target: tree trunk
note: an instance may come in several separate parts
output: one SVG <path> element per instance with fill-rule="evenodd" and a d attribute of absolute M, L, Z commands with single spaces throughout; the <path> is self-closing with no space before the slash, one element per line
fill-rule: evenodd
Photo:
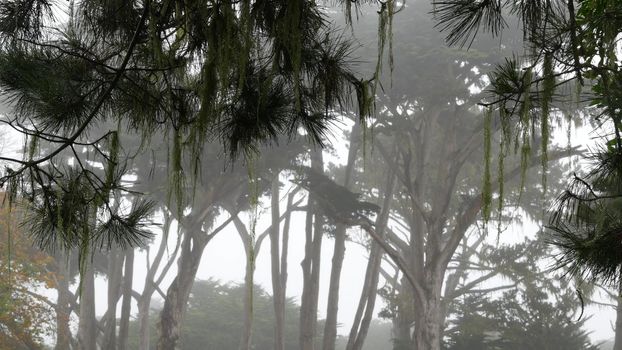
<path fill-rule="evenodd" d="M 250 259 L 249 255 L 251 252 L 247 250 L 247 258 L 244 287 L 245 291 L 244 303 L 244 326 L 239 348 L 241 350 L 251 350 L 252 348 L 253 305 L 254 287 L 253 277 L 254 271 L 254 258 Z M 253 242 L 249 243 L 253 245 Z"/>
<path fill-rule="evenodd" d="M 187 232 L 182 243 L 182 249 L 180 257 L 178 261 L 178 272 L 167 291 L 163 308 L 160 315 L 159 330 L 159 338 L 157 346 L 157 350 L 173 350 L 178 348 L 181 332 L 181 324 L 186 306 L 199 265 L 203 251 L 208 241 L 204 236 L 197 239 L 194 234 Z M 204 235 L 204 232 L 195 232 L 199 235 Z"/>
<path fill-rule="evenodd" d="M 150 310 L 151 294 L 150 292 L 147 297 L 144 293 L 138 304 L 138 313 L 139 335 L 139 350 L 150 350 Z"/>
<path fill-rule="evenodd" d="M 441 318 L 441 291 L 443 279 L 443 274 L 440 268 L 426 270 L 426 287 L 425 299 L 415 298 L 415 330 L 414 335 L 415 349 L 436 350 L 440 350 L 441 346 L 441 341 L 440 336 L 441 326 L 440 322 Z"/>
<path fill-rule="evenodd" d="M 356 317 L 351 330 L 346 350 L 358 350 L 362 349 L 373 315 L 377 293 L 380 270 L 382 259 L 382 250 L 380 245 L 375 241 L 373 241 L 371 249 L 363 292 L 359 304 Z M 383 193 L 383 197 L 382 210 L 377 217 L 375 225 L 378 236 L 383 239 L 388 221 L 395 183 L 395 172 L 390 169 Z"/>
<path fill-rule="evenodd" d="M 170 225 L 172 220 L 171 215 L 166 211 L 164 211 L 164 224 L 162 230 L 162 236 L 158 250 L 150 267 L 147 261 L 147 273 L 144 280 L 144 285 L 142 294 L 137 302 L 138 306 L 139 342 L 139 350 L 150 350 L 150 305 L 152 297 L 156 287 L 159 283 L 156 279 L 155 275 L 158 270 L 167 247 L 170 229 Z M 165 264 L 160 276 L 160 279 L 164 277 L 172 265 L 174 260 L 178 254 L 181 243 L 181 236 L 178 231 L 177 242 L 174 251 L 169 256 L 168 260 Z M 149 252 L 149 247 L 147 247 L 147 255 Z"/>
<path fill-rule="evenodd" d="M 108 276 L 107 307 L 102 346 L 102 350 L 116 350 L 116 311 L 119 298 L 120 286 L 122 279 L 122 268 L 123 262 L 122 254 L 116 249 L 112 249 L 108 255 L 107 278 Z"/>
<path fill-rule="evenodd" d="M 280 215 L 279 202 L 280 198 L 279 191 L 279 180 L 277 173 L 272 183 L 271 196 L 271 211 L 272 227 L 270 232 L 271 252 L 271 268 L 273 296 L 273 304 L 275 315 L 274 350 L 284 350 L 284 339 L 285 341 L 284 322 L 285 313 L 283 301 L 284 299 L 283 286 L 281 282 L 281 275 L 280 266 L 281 262 L 279 242 L 280 230 Z"/>
<path fill-rule="evenodd" d="M 393 320 L 393 350 L 409 350 L 413 348 L 412 324 L 414 323 L 414 315 L 415 313 L 413 299 L 414 298 L 413 293 L 408 281 L 403 277 L 399 287 L 401 292 L 397 295 L 396 306 L 397 314 Z"/>
<path fill-rule="evenodd" d="M 622 282 L 620 282 L 619 289 L 616 311 L 615 335 L 614 345 L 613 350 L 622 350 Z"/>
<path fill-rule="evenodd" d="M 121 311 L 119 328 L 118 347 L 119 350 L 127 350 L 127 345 L 129 333 L 129 328 L 131 308 L 132 290 L 133 280 L 134 258 L 134 249 L 129 249 L 126 253 L 124 271 L 122 297 L 123 297 Z"/>
<path fill-rule="evenodd" d="M 57 274 L 57 297 L 56 320 L 56 339 L 55 350 L 65 350 L 70 349 L 71 339 L 71 333 L 69 325 L 71 310 L 70 306 L 71 296 L 69 288 L 70 269 L 69 262 L 66 257 L 61 255 L 56 257 L 58 269 Z"/>
<path fill-rule="evenodd" d="M 376 262 L 380 260 L 379 255 L 381 252 L 378 246 L 372 243 L 372 247 L 368 261 L 365 278 L 355 316 L 349 335 L 346 350 L 352 350 L 354 349 L 359 338 L 359 332 L 362 320 L 366 312 L 370 298 L 375 298 L 375 292 L 374 297 L 370 297 L 370 293 L 377 288 L 377 276 L 379 272 L 379 266 Z"/>
<path fill-rule="evenodd" d="M 340 285 L 340 279 L 343 263 L 345 257 L 346 225 L 341 223 L 336 226 L 335 235 L 334 249 L 332 261 L 328 299 L 323 341 L 323 350 L 335 350 L 335 345 L 337 333 L 338 309 Z M 343 185 L 349 190 L 355 161 L 359 145 L 359 133 L 360 127 L 359 123 L 355 123 L 350 134 L 350 144 Z"/>
<path fill-rule="evenodd" d="M 97 334 L 95 312 L 95 301 L 94 278 L 94 269 L 91 262 L 85 262 L 88 264 L 82 277 L 80 296 L 79 325 L 78 334 L 79 350 L 96 350 L 96 340 Z"/>
<path fill-rule="evenodd" d="M 314 200 L 314 196 L 309 194 L 308 208 L 305 226 L 305 234 L 306 238 L 305 247 L 305 256 L 301 264 L 303 272 L 303 289 L 301 298 L 300 317 L 300 329 L 299 342 L 301 350 L 314 350 L 314 346 L 317 324 L 317 315 L 319 287 L 320 261 L 321 251 L 323 219 Z M 311 154 L 312 168 L 319 172 L 323 172 L 323 161 L 321 151 L 315 151 Z"/>
<path fill-rule="evenodd" d="M 326 319 L 324 329 L 323 350 L 335 350 L 335 345 L 337 334 L 338 311 L 340 284 L 340 279 L 345 256 L 346 228 L 344 224 L 339 224 L 335 231 L 335 235 L 334 250 L 332 260 L 327 308 Z"/>

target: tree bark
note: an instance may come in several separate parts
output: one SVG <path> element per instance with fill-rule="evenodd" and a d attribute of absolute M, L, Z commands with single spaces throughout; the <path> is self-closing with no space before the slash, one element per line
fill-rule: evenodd
<path fill-rule="evenodd" d="M 118 347 L 119 350 L 127 350 L 127 345 L 129 333 L 129 328 L 131 309 L 132 288 L 133 282 L 134 258 L 134 249 L 129 249 L 125 255 L 125 261 L 122 291 L 122 298 L 123 296 L 119 326 Z"/>
<path fill-rule="evenodd" d="M 382 248 L 375 240 L 372 243 L 364 287 L 359 303 L 356 317 L 351 329 L 346 350 L 359 350 L 363 347 L 372 318 L 376 300 L 379 277 L 382 260 Z M 377 235 L 381 238 L 383 238 L 388 221 L 395 183 L 395 171 L 390 169 L 384 189 L 383 197 L 382 210 L 377 217 L 375 225 Z"/>
<path fill-rule="evenodd" d="M 159 338 L 157 346 L 157 350 L 173 350 L 178 348 L 181 332 L 181 324 L 186 306 L 204 249 L 209 240 L 205 237 L 198 237 L 206 234 L 200 231 L 196 234 L 185 233 L 182 243 L 182 248 L 180 257 L 178 261 L 178 274 L 173 280 L 167 292 L 163 308 L 160 315 L 159 330 Z"/>
<path fill-rule="evenodd" d="M 65 350 L 70 349 L 71 339 L 71 333 L 69 325 L 71 310 L 70 304 L 71 296 L 69 289 L 70 270 L 69 263 L 65 256 L 61 255 L 56 257 L 57 269 L 57 287 L 56 285 L 57 293 L 56 324 L 56 339 L 55 350 Z"/>
<path fill-rule="evenodd" d="M 341 272 L 345 256 L 346 228 L 346 224 L 340 223 L 336 225 L 335 235 L 334 250 L 332 260 L 328 299 L 323 341 L 323 350 L 335 350 L 335 344 L 337 335 L 338 311 Z M 359 135 L 360 127 L 359 123 L 355 123 L 350 134 L 350 144 L 343 185 L 345 188 L 350 189 L 350 184 L 359 145 Z"/>
<path fill-rule="evenodd" d="M 95 312 L 95 301 L 94 278 L 94 268 L 91 262 L 85 262 L 87 265 L 82 278 L 80 296 L 79 324 L 78 329 L 78 342 L 80 350 L 97 350 L 96 340 L 97 334 Z"/>
<path fill-rule="evenodd" d="M 618 297 L 616 311 L 615 336 L 614 345 L 613 350 L 622 350 L 622 282 L 619 282 L 618 293 Z"/>
<path fill-rule="evenodd" d="M 244 326 L 239 348 L 241 350 L 251 350 L 252 347 L 253 306 L 254 284 L 253 280 L 254 268 L 254 261 L 251 261 L 248 257 L 248 251 L 247 253 L 247 258 L 244 287 L 245 291 L 244 303 Z"/>
<path fill-rule="evenodd" d="M 360 326 L 366 310 L 372 289 L 376 288 L 374 275 L 378 272 L 377 268 L 378 254 L 380 254 L 380 250 L 378 246 L 373 244 L 370 253 L 366 270 L 366 273 L 363 286 L 361 290 L 361 294 L 351 329 L 349 335 L 346 350 L 353 350 L 358 337 Z"/>
<path fill-rule="evenodd" d="M 181 244 L 181 235 L 178 231 L 177 242 L 174 251 L 170 255 L 161 273 L 158 281 L 156 281 L 156 274 L 162 261 L 164 254 L 167 249 L 171 222 L 171 215 L 166 211 L 164 211 L 164 223 L 162 231 L 162 236 L 158 250 L 152 263 L 147 262 L 147 273 L 145 277 L 143 291 L 138 302 L 139 345 L 139 350 L 150 350 L 150 304 L 155 288 L 159 285 L 161 280 L 166 274 L 172 265 L 178 254 Z M 149 247 L 147 247 L 147 253 L 149 253 Z"/>
<path fill-rule="evenodd" d="M 426 272 L 426 293 L 424 301 L 415 296 L 415 310 L 417 310 L 415 317 L 415 329 L 414 333 L 415 349 L 440 350 L 441 341 L 440 337 L 441 323 L 440 325 L 441 315 L 441 292 L 444 274 L 440 268 L 434 268 Z"/>
<path fill-rule="evenodd" d="M 138 313 L 139 335 L 139 350 L 150 350 L 150 314 L 149 316 L 151 297 L 152 293 L 147 297 L 143 294 L 138 304 Z"/>
<path fill-rule="evenodd" d="M 282 261 L 280 255 L 279 239 L 280 233 L 280 215 L 279 202 L 280 198 L 279 191 L 279 180 L 277 173 L 272 183 L 271 194 L 271 214 L 272 226 L 270 231 L 271 255 L 271 271 L 273 295 L 273 306 L 275 314 L 274 350 L 284 350 L 285 333 L 284 331 L 285 313 L 283 300 L 284 300 L 283 286 L 281 282 L 281 276 L 280 265 Z"/>
<path fill-rule="evenodd" d="M 116 350 L 116 314 L 117 304 L 119 299 L 120 287 L 122 280 L 122 274 L 123 256 L 117 249 L 113 249 L 108 253 L 107 279 L 108 277 L 107 296 L 107 309 L 102 342 L 102 350 Z"/>
<path fill-rule="evenodd" d="M 301 350 L 314 350 L 314 346 L 317 324 L 317 317 L 319 285 L 320 263 L 323 219 L 314 200 L 314 196 L 309 194 L 308 208 L 305 226 L 305 256 L 301 264 L 303 272 L 303 289 L 301 298 L 300 317 L 300 327 L 299 344 Z M 319 172 L 323 172 L 323 161 L 321 151 L 314 151 L 311 155 L 312 168 Z"/>

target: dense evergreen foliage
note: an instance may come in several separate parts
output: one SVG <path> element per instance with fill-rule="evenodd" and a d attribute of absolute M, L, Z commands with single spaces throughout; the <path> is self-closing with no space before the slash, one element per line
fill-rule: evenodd
<path fill-rule="evenodd" d="M 197 280 L 194 284 L 188 303 L 188 307 L 182 325 L 184 331 L 181 338 L 179 348 L 188 350 L 203 349 L 236 350 L 239 346 L 240 331 L 243 327 L 244 299 L 245 288 L 241 285 L 223 284 L 213 280 Z M 274 314 L 271 310 L 272 304 L 272 297 L 265 292 L 261 287 L 257 286 L 254 289 L 254 313 L 253 320 L 254 326 L 252 348 L 259 350 L 269 350 L 274 348 Z M 286 349 L 297 349 L 298 327 L 297 322 L 288 322 L 286 329 L 286 337 L 285 341 Z M 298 316 L 298 309 L 293 300 L 288 298 L 286 305 L 286 317 L 291 320 L 296 320 Z M 131 327 L 129 346 L 138 349 L 137 322 L 132 322 Z M 151 334 L 156 337 L 155 325 L 157 321 L 153 320 Z M 156 343 L 155 338 L 152 344 Z"/>
<path fill-rule="evenodd" d="M 514 141 L 515 145 L 527 151 L 531 146 L 530 136 L 538 125 L 542 138 L 542 149 L 546 150 L 551 115 L 567 112 L 571 105 L 586 107 L 576 112 L 587 122 L 599 128 L 598 146 L 587 157 L 592 169 L 584 173 L 575 175 L 566 191 L 560 196 L 551 216 L 552 242 L 561 248 L 559 265 L 570 269 L 570 273 L 613 282 L 619 280 L 622 257 L 617 250 L 609 248 L 619 244 L 620 221 L 616 203 L 622 194 L 619 184 L 622 177 L 620 155 L 622 151 L 619 78 L 620 70 L 618 43 L 622 25 L 619 14 L 622 10 L 620 2 L 615 0 L 549 1 L 518 2 L 508 1 L 481 1 L 478 6 L 471 6 L 470 1 L 449 0 L 437 2 L 437 13 L 440 27 L 448 32 L 449 43 L 471 43 L 479 29 L 486 29 L 496 36 L 507 26 L 505 19 L 508 13 L 517 15 L 521 20 L 526 44 L 523 54 L 508 60 L 491 75 L 492 95 L 485 105 L 497 112 L 502 121 L 516 120 L 516 131 L 507 134 L 502 143 Z"/>
<path fill-rule="evenodd" d="M 135 244 L 146 232 L 139 227 L 149 212 L 149 204 L 138 205 L 133 215 L 119 208 L 113 193 L 126 191 L 121 181 L 127 156 L 118 136 L 119 132 L 135 134 L 146 144 L 154 137 L 162 137 L 169 145 L 169 172 L 171 195 L 181 197 L 186 176 L 199 177 L 199 156 L 209 140 L 218 139 L 229 158 L 251 157 L 261 145 L 274 142 L 281 136 L 296 137 L 301 129 L 310 141 L 323 146 L 327 129 L 339 110 L 358 106 L 361 120 L 369 116 L 373 106 L 373 83 L 353 76 L 352 43 L 331 24 L 321 6 L 313 1 L 181 1 L 163 0 L 127 1 L 72 1 L 68 3 L 43 0 L 29 1 L 4 1 L 0 13 L 0 84 L 13 112 L 3 121 L 27 137 L 23 159 L 2 157 L 6 165 L 1 179 L 13 195 L 19 192 L 33 203 L 40 218 L 33 228 L 39 233 L 37 241 L 43 248 L 101 246 L 111 244 Z M 380 16 L 391 16 L 397 5 L 382 3 Z M 75 161 L 70 165 L 58 157 L 67 151 Z M 88 168 L 89 163 L 105 168 L 102 175 Z M 183 166 L 185 156 L 193 160 L 190 166 Z M 43 223 L 52 229 L 45 233 L 39 229 Z M 348 17 L 353 5 L 344 1 Z M 187 203 L 178 198 L 180 211 Z M 383 38 L 387 29 L 381 29 Z"/>

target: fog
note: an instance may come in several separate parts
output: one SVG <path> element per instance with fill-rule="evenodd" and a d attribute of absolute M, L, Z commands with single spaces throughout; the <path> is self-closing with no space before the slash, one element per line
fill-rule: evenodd
<path fill-rule="evenodd" d="M 592 279 L 584 272 L 574 274 L 554 243 L 553 212 L 572 180 L 588 173 L 587 151 L 599 148 L 599 124 L 585 121 L 591 110 L 586 92 L 567 82 L 562 60 L 552 70 L 559 82 L 553 98 L 536 89 L 515 100 L 498 78 L 514 56 L 524 85 L 546 83 L 546 65 L 540 62 L 516 12 L 507 10 L 503 34 L 482 29 L 477 35 L 451 38 L 448 20 L 430 1 L 290 1 L 82 1 L 54 4 L 48 11 L 22 1 L 0 6 L 0 35 L 18 39 L 19 44 L 4 38 L 0 46 L 0 73 L 3 207 L 0 231 L 0 349 L 139 349 L 340 350 L 613 349 L 615 336 L 622 337 L 622 314 L 617 316 L 620 281 Z M 32 14 L 14 27 L 3 27 L 9 15 L 24 16 L 18 9 Z"/>

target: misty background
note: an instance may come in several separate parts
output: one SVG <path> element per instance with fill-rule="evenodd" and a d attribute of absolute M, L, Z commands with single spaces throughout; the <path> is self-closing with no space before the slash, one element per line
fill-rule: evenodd
<path fill-rule="evenodd" d="M 88 129 L 90 137 L 118 130 L 118 151 L 125 162 L 115 175 L 128 192 L 113 193 L 111 202 L 121 217 L 145 204 L 144 234 L 125 246 L 109 245 L 85 255 L 81 249 L 40 251 L 34 248 L 30 225 L 19 225 L 20 218 L 45 231 L 23 206 L 3 211 L 0 245 L 4 257 L 0 273 L 16 292 L 2 294 L 3 301 L 20 307 L 0 316 L 0 343 L 8 349 L 324 349 L 414 349 L 415 334 L 445 349 L 612 349 L 617 326 L 618 291 L 612 287 L 564 277 L 564 270 L 554 269 L 556 250 L 544 242 L 547 212 L 573 173 L 586 170 L 581 153 L 593 145 L 593 127 L 581 121 L 581 103 L 559 103 L 553 113 L 546 167 L 538 148 L 514 150 L 502 142 L 505 125 L 496 118 L 487 126 L 486 108 L 480 104 L 490 86 L 489 73 L 514 52 L 523 50 L 522 29 L 512 20 L 500 39 L 480 34 L 468 49 L 446 46 L 445 34 L 438 31 L 429 0 L 407 1 L 391 18 L 390 40 L 378 31 L 389 22 L 372 3 L 356 10 L 348 24 L 342 8 L 324 4 L 321 10 L 332 25 L 330 34 L 353 42 L 347 52 L 349 69 L 360 76 L 378 80 L 372 96 L 374 114 L 362 124 L 356 102 L 329 108 L 332 115 L 321 144 L 310 139 L 305 127 L 293 127 L 294 137 L 278 136 L 273 144 L 259 143 L 253 155 L 233 160 L 227 156 L 235 145 L 224 145 L 218 137 L 206 139 L 199 153 L 176 152 L 178 134 L 159 128 L 147 139 L 127 126 L 108 120 Z M 81 166 L 104 178 L 108 176 L 106 160 L 84 145 L 65 150 L 54 161 L 59 168 Z M 45 153 L 53 144 L 40 140 L 35 151 L 29 151 L 31 139 L 3 126 L 3 157 Z M 10 120 L 16 101 L 7 98 L 0 111 Z M 507 157 L 484 162 L 490 154 L 507 153 Z M 231 125 L 218 126 L 244 140 Z M 17 315 L 28 327 L 12 327 Z M 157 102 L 145 98 L 144 113 Z M 538 146 L 543 136 L 536 133 L 531 143 Z M 486 203 L 486 187 L 492 188 L 491 201 Z M 380 39 L 385 51 L 378 57 Z M 355 100 L 358 91 L 352 91 L 348 99 Z M 520 158 L 523 153 L 531 154 L 532 160 Z M 66 8 L 55 8 L 61 18 Z M 183 164 L 183 173 L 172 164 Z M 283 98 L 276 90 L 271 98 Z"/>

